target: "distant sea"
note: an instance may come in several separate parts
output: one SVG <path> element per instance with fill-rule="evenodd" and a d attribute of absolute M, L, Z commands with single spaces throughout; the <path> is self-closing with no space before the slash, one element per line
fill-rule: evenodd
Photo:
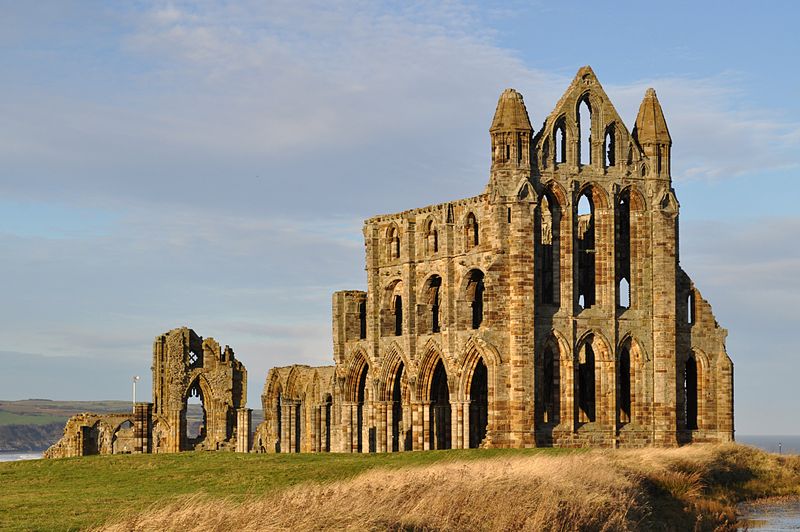
<path fill-rule="evenodd" d="M 800 435 L 770 435 L 766 436 L 760 435 L 740 435 L 736 434 L 735 438 L 737 442 L 759 448 L 766 451 L 774 453 L 780 452 L 784 454 L 800 454 Z"/>
<path fill-rule="evenodd" d="M 25 460 L 42 459 L 44 451 L 0 451 L 0 462 L 4 462 Z"/>

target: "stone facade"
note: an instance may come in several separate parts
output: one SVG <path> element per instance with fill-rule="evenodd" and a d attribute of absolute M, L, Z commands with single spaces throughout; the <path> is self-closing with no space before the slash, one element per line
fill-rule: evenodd
<path fill-rule="evenodd" d="M 301 452 L 314 451 L 367 452 L 477 447 L 581 446 L 634 447 L 647 445 L 672 446 L 694 441 L 729 441 L 733 439 L 733 367 L 724 347 L 727 331 L 718 325 L 709 306 L 679 264 L 678 227 L 679 206 L 671 180 L 671 138 L 655 91 L 647 89 L 632 134 L 621 120 L 590 67 L 582 67 L 539 131 L 533 131 L 521 94 L 509 88 L 500 97 L 490 131 L 492 162 L 488 186 L 479 196 L 365 220 L 363 230 L 366 252 L 367 291 L 344 291 L 333 294 L 333 342 L 335 367 L 294 366 L 270 370 L 262 398 L 266 419 L 257 432 L 256 451 Z"/>
<path fill-rule="evenodd" d="M 245 408 L 247 372 L 242 363 L 235 359 L 233 351 L 228 345 L 223 348 L 212 338 L 203 339 L 186 326 L 156 337 L 153 348 L 153 403 L 136 403 L 132 413 L 108 414 L 80 414 L 67 421 L 63 438 L 46 452 L 45 456 L 51 458 L 96 454 L 141 453 L 169 453 L 190 450 L 222 450 L 248 452 L 251 446 L 250 435 L 251 410 Z M 203 418 L 199 434 L 187 435 L 187 404 L 192 397 L 197 397 L 202 403 Z"/>

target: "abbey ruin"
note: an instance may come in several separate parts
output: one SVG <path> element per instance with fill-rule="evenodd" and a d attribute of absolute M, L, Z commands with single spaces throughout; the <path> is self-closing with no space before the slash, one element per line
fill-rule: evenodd
<path fill-rule="evenodd" d="M 491 169 L 487 188 L 478 196 L 367 219 L 363 226 L 366 254 L 367 289 L 332 294 L 333 366 L 313 367 L 298 365 L 270 369 L 262 396 L 264 422 L 256 428 L 251 447 L 249 410 L 245 409 L 246 372 L 230 350 L 187 329 L 176 329 L 156 339 L 153 358 L 153 403 L 137 404 L 126 432 L 114 439 L 118 418 L 106 421 L 88 415 L 73 417 L 51 456 L 117 451 L 123 440 L 137 452 L 171 452 L 200 449 L 270 452 L 382 452 L 479 447 L 598 446 L 609 447 L 672 446 L 693 442 L 721 442 L 733 440 L 733 365 L 725 350 L 726 331 L 717 324 L 710 306 L 680 266 L 678 239 L 679 206 L 671 180 L 671 137 L 654 89 L 646 90 L 632 133 L 626 128 L 590 67 L 582 67 L 538 132 L 533 129 L 522 96 L 511 88 L 501 94 L 490 129 Z M 204 396 L 205 431 L 195 439 L 186 437 L 185 405 L 192 394 Z"/>
<path fill-rule="evenodd" d="M 203 339 L 186 326 L 157 336 L 153 346 L 153 402 L 135 402 L 132 412 L 115 414 L 80 414 L 68 420 L 62 439 L 45 452 L 45 457 L 54 458 L 100 454 L 149 453 L 171 453 L 190 450 L 223 450 L 248 452 L 250 445 L 250 429 L 251 411 L 245 408 L 247 372 L 241 362 L 235 359 L 233 351 L 228 345 L 223 348 L 212 338 Z M 203 418 L 198 433 L 191 435 L 187 422 L 187 406 L 192 397 L 201 401 Z"/>

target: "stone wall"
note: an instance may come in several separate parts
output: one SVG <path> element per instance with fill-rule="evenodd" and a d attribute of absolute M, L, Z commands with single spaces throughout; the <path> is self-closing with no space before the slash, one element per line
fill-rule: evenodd
<path fill-rule="evenodd" d="M 311 383 L 322 370 L 331 374 L 323 390 L 333 403 L 328 417 L 331 451 L 360 452 L 472 447 L 582 446 L 633 447 L 648 445 L 671 446 L 690 441 L 730 441 L 733 437 L 732 364 L 725 350 L 726 331 L 718 326 L 710 308 L 678 264 L 678 204 L 670 177 L 671 138 L 655 91 L 647 90 L 632 133 L 626 128 L 590 67 L 583 67 L 535 135 L 521 95 L 509 88 L 502 94 L 490 129 L 492 161 L 489 183 L 480 196 L 368 219 L 364 224 L 367 291 L 341 291 L 332 295 L 334 368 L 284 367 L 271 370 L 265 388 L 261 451 L 322 451 L 317 439 L 322 395 L 288 388 L 290 381 Z"/>

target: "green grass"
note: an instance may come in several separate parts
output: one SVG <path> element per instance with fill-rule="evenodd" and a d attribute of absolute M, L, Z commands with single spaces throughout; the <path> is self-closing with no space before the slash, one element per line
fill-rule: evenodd
<path fill-rule="evenodd" d="M 157 502 L 174 500 L 178 496 L 197 493 L 214 497 L 237 498 L 265 493 L 309 481 L 322 482 L 346 479 L 372 468 L 395 468 L 430 464 L 441 460 L 458 459 L 466 460 L 503 455 L 576 452 L 559 449 L 532 449 L 528 450 L 469 450 L 379 454 L 321 454 L 277 455 L 198 452 L 162 455 L 122 455 L 0 463 L 0 530 L 73 530 L 99 525 L 112 518 L 143 510 Z"/>
<path fill-rule="evenodd" d="M 3 410 L 0 410 L 0 426 L 13 425 L 44 425 L 59 422 L 65 422 L 66 420 L 65 416 L 45 414 L 20 414 Z"/>

